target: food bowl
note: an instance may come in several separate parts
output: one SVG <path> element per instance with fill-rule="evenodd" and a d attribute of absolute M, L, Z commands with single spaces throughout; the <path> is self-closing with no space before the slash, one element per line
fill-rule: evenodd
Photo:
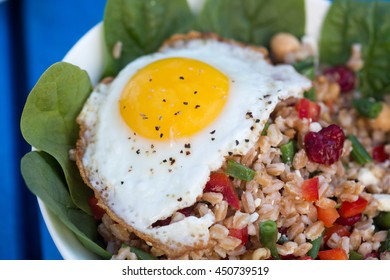
<path fill-rule="evenodd" d="M 87 71 L 89 75 L 93 85 L 96 85 L 101 77 L 105 64 L 105 51 L 103 31 L 103 25 L 100 23 L 94 27 L 79 40 L 64 57 L 63 61 L 74 64 Z M 52 213 L 42 201 L 38 197 L 39 206 L 48 229 L 51 236 L 60 253 L 64 259 L 80 260 L 91 259 L 100 259 L 100 257 L 86 249 L 69 229 Z M 306 34 L 317 41 L 322 21 L 326 13 L 329 6 L 329 2 L 324 0 L 306 0 Z M 195 12 L 198 10 L 202 1 L 198 0 L 193 0 L 189 2 Z"/>

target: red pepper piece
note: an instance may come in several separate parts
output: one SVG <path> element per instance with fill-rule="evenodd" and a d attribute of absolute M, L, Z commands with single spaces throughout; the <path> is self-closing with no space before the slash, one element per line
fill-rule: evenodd
<path fill-rule="evenodd" d="M 337 224 L 333 226 L 325 229 L 323 240 L 325 244 L 326 244 L 329 239 L 332 235 L 332 234 L 336 233 L 341 237 L 348 236 L 346 237 L 350 236 L 351 233 L 349 231 L 345 226 L 339 225 L 337 225 Z"/>
<path fill-rule="evenodd" d="M 344 250 L 340 248 L 336 248 L 334 249 L 333 249 L 321 251 L 318 252 L 318 257 L 322 260 L 347 260 L 348 258 L 348 257 Z"/>
<path fill-rule="evenodd" d="M 318 121 L 320 116 L 321 110 L 320 106 L 316 103 L 309 100 L 310 99 L 303 98 L 299 100 L 299 101 L 296 105 L 296 109 L 298 113 L 300 119 L 307 118 L 305 119 L 310 119 L 315 122 Z"/>
<path fill-rule="evenodd" d="M 229 229 L 229 236 L 231 236 L 237 238 L 241 240 L 241 244 L 245 245 L 247 243 L 248 239 L 248 229 L 249 228 L 245 227 L 242 229 L 233 229 L 235 228 Z"/>
<path fill-rule="evenodd" d="M 231 181 L 227 175 L 223 173 L 212 173 L 209 180 L 206 185 L 204 189 L 204 192 L 213 192 L 220 193 L 223 195 L 223 199 L 231 206 L 236 209 L 240 209 L 239 199 L 237 194 L 234 189 L 233 185 Z"/>
<path fill-rule="evenodd" d="M 309 179 L 308 179 L 304 181 L 301 188 L 302 188 L 302 195 L 305 200 L 311 202 L 317 201 L 319 199 L 319 195 L 318 191 L 319 181 L 318 177 L 313 178 Z"/>
<path fill-rule="evenodd" d="M 348 218 L 362 213 L 365 209 L 368 203 L 368 201 L 361 197 L 359 197 L 356 201 L 352 202 L 344 201 L 341 205 L 338 212 L 339 212 L 340 216 L 344 218 Z"/>

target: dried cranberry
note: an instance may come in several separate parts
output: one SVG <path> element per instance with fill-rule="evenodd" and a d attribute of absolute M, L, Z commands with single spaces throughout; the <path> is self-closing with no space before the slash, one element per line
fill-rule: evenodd
<path fill-rule="evenodd" d="M 358 214 L 347 218 L 341 217 L 339 217 L 336 221 L 337 224 L 347 226 L 352 226 L 356 223 L 361 220 L 361 214 Z"/>
<path fill-rule="evenodd" d="M 172 219 L 173 218 L 169 217 L 168 218 L 161 220 L 159 220 L 153 223 L 152 226 L 153 227 L 158 227 L 165 226 L 169 225 Z"/>
<path fill-rule="evenodd" d="M 389 160 L 389 154 L 387 154 L 385 150 L 384 145 L 380 145 L 375 147 L 374 146 L 372 153 L 373 158 L 375 161 L 380 163 L 386 161 L 388 158 Z"/>
<path fill-rule="evenodd" d="M 354 72 L 345 66 L 343 65 L 339 65 L 325 70 L 324 73 L 334 81 L 338 83 L 340 87 L 342 93 L 348 92 L 355 88 L 356 78 Z"/>
<path fill-rule="evenodd" d="M 309 159 L 314 162 L 327 165 L 333 164 L 335 162 L 340 158 L 345 138 L 344 132 L 339 126 L 335 125 L 331 125 L 318 132 L 310 132 L 305 136 L 304 141 L 305 149 Z"/>
<path fill-rule="evenodd" d="M 192 211 L 192 207 L 188 207 L 181 209 L 176 212 L 179 212 L 185 216 L 187 217 L 191 215 Z"/>

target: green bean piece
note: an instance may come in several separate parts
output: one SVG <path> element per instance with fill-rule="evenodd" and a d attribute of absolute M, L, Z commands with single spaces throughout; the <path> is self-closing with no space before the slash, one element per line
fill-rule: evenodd
<path fill-rule="evenodd" d="M 355 251 L 351 250 L 350 252 L 349 250 L 349 260 L 363 260 L 363 256 Z"/>
<path fill-rule="evenodd" d="M 255 171 L 239 163 L 232 160 L 228 160 L 227 165 L 226 171 L 225 171 L 228 175 L 241 180 L 247 181 L 251 181 L 254 177 L 256 173 Z"/>
<path fill-rule="evenodd" d="M 263 129 L 261 133 L 261 136 L 266 136 L 267 134 L 268 129 L 270 125 L 270 123 L 268 122 L 266 122 Z"/>
<path fill-rule="evenodd" d="M 388 230 L 387 236 L 386 240 L 381 243 L 381 247 L 379 249 L 380 252 L 390 251 L 390 230 Z"/>
<path fill-rule="evenodd" d="M 285 163 L 292 163 L 296 150 L 294 141 L 289 141 L 288 143 L 283 145 L 280 147 L 282 160 Z"/>
<path fill-rule="evenodd" d="M 322 243 L 324 234 L 324 230 L 319 237 L 314 240 L 313 239 L 310 243 L 312 244 L 312 248 L 308 251 L 307 255 L 313 258 L 314 259 L 316 259 Z"/>
<path fill-rule="evenodd" d="M 316 95 L 314 87 L 312 87 L 309 91 L 305 91 L 304 94 L 304 96 L 305 98 L 310 100 L 311 101 L 315 102 L 316 100 Z"/>
<path fill-rule="evenodd" d="M 296 72 L 297 71 L 301 73 L 302 73 L 303 70 L 310 68 L 314 68 L 314 57 L 310 57 L 306 59 L 295 63 L 291 65 L 295 68 Z"/>
<path fill-rule="evenodd" d="M 380 229 L 385 230 L 389 230 L 390 228 L 390 212 L 380 212 L 374 219 L 374 221 L 375 225 L 379 227 Z"/>
<path fill-rule="evenodd" d="M 122 248 L 126 247 L 130 247 L 130 251 L 136 255 L 138 260 L 157 260 L 157 258 L 148 253 L 144 252 L 144 251 L 138 248 L 127 245 L 128 244 L 123 243 L 121 246 Z"/>
<path fill-rule="evenodd" d="M 272 256 L 276 259 L 280 259 L 280 257 L 277 251 L 276 245 L 277 241 L 278 232 L 276 222 L 271 220 L 267 220 L 269 221 L 261 222 L 259 227 L 260 235 L 260 241 L 262 245 L 270 250 Z"/>
<path fill-rule="evenodd" d="M 348 136 L 348 138 L 352 143 L 352 150 L 351 155 L 354 160 L 358 163 L 362 165 L 372 161 L 372 159 L 371 157 L 362 145 L 355 136 L 351 134 L 351 135 Z"/>
<path fill-rule="evenodd" d="M 361 116 L 368 118 L 374 119 L 379 115 L 382 110 L 383 106 L 381 102 L 376 101 L 372 98 L 363 98 L 361 99 L 356 99 L 352 101 L 352 103 L 354 107 L 358 112 Z"/>

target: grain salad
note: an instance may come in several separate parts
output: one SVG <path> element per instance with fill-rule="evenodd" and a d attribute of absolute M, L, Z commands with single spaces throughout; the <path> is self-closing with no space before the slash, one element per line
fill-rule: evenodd
<path fill-rule="evenodd" d="M 358 46 L 353 46 L 352 56 L 347 64 L 329 68 L 316 65 L 313 58 L 314 52 L 310 45 L 300 43 L 293 35 L 281 33 L 274 36 L 270 51 L 270 58 L 276 62 L 293 64 L 296 70 L 313 80 L 313 87 L 301 98 L 292 98 L 279 102 L 254 146 L 244 155 L 231 154 L 220 169 L 211 173 L 202 195 L 193 206 L 175 212 L 172 216 L 154 223 L 152 227 L 159 227 L 180 221 L 187 216 L 203 217 L 211 210 L 215 217 L 215 222 L 209 229 L 210 241 L 206 249 L 189 251 L 177 256 L 169 256 L 111 219 L 97 204 L 94 198 L 90 200 L 96 218 L 101 220 L 97 230 L 105 241 L 109 252 L 113 254 L 112 259 L 207 259 L 252 260 L 275 259 L 389 259 L 390 163 L 389 159 L 390 147 L 390 100 L 380 101 L 362 98 L 356 86 L 359 82 L 356 73 L 363 65 Z M 283 50 L 277 42 L 283 41 Z"/>

